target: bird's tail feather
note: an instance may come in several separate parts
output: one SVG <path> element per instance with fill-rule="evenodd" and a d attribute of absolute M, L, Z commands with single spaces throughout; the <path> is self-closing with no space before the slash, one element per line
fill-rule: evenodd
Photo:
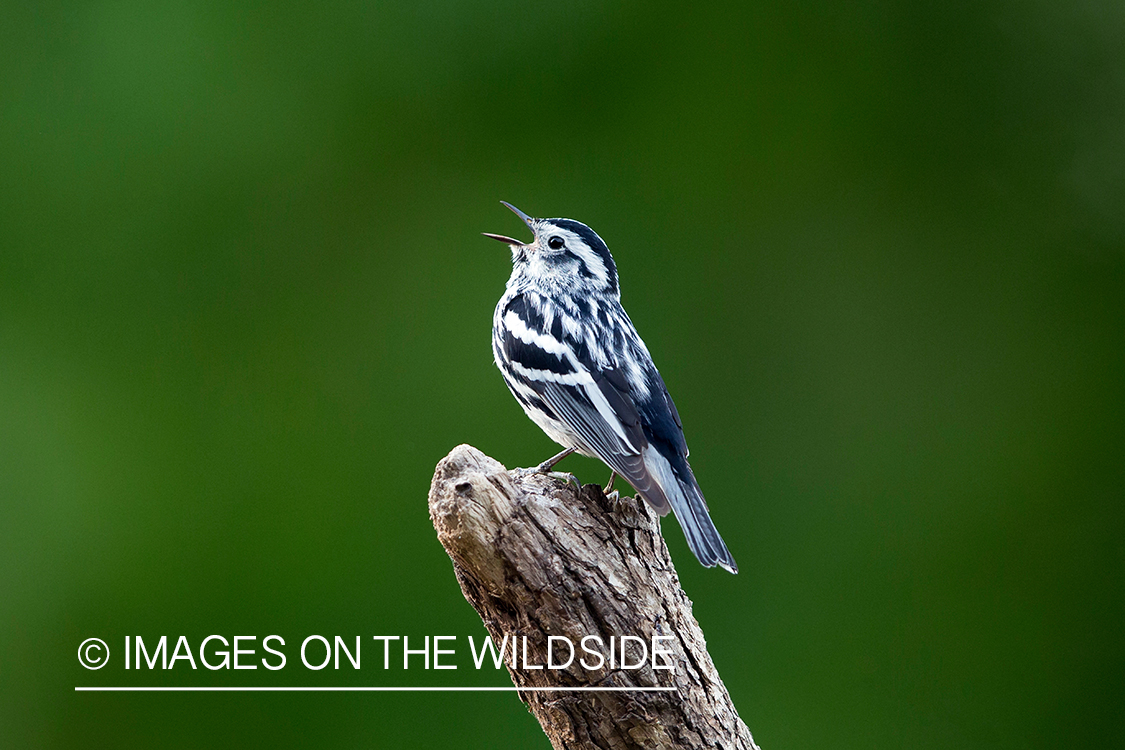
<path fill-rule="evenodd" d="M 737 573 L 737 565 L 710 517 L 703 495 L 689 468 L 685 466 L 682 475 L 677 474 L 664 456 L 650 446 L 644 452 L 645 465 L 675 514 L 683 530 L 690 548 L 700 562 L 706 567 L 720 566 L 732 573 Z"/>

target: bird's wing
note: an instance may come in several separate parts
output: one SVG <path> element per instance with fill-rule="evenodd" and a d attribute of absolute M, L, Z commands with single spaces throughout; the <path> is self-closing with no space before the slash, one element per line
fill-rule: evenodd
<path fill-rule="evenodd" d="M 531 310 L 520 304 L 511 304 L 503 315 L 496 342 L 511 368 L 511 375 L 520 385 L 534 393 L 550 410 L 555 418 L 571 429 L 593 453 L 642 491 L 634 481 L 644 484 L 645 469 L 641 454 L 647 443 L 641 419 L 623 372 L 617 367 L 599 368 L 583 346 L 572 341 L 559 330 L 547 332 Z"/>
<path fill-rule="evenodd" d="M 686 458 L 689 454 L 680 419 L 674 403 L 661 376 L 654 366 L 650 366 L 648 373 L 649 396 L 637 404 L 637 408 L 644 422 L 648 427 L 654 442 L 664 443 L 681 456 Z"/>

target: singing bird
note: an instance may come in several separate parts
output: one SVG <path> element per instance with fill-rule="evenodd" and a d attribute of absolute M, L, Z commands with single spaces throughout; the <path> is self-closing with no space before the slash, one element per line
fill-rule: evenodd
<path fill-rule="evenodd" d="M 513 270 L 494 313 L 492 341 L 495 361 L 511 391 L 532 421 L 565 450 L 537 467 L 545 473 L 572 451 L 602 460 L 616 475 L 622 475 L 661 516 L 674 512 L 697 559 L 706 567 L 720 566 L 735 574 L 738 567 L 713 523 L 701 491 L 691 469 L 680 416 L 648 351 L 621 304 L 616 265 L 605 243 L 590 227 L 566 218 L 534 219 L 506 202 L 534 234 L 530 243 L 491 233 L 483 234 L 511 246 Z"/>

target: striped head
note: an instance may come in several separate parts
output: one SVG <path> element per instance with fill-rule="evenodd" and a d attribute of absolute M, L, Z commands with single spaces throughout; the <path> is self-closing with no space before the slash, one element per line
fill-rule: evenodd
<path fill-rule="evenodd" d="M 513 272 L 508 284 L 509 288 L 573 294 L 606 295 L 619 296 L 616 266 L 606 245 L 594 231 L 582 223 L 566 218 L 538 219 L 530 217 L 510 204 L 503 203 L 521 218 L 533 233 L 533 240 L 526 244 L 506 236 L 488 233 L 484 235 L 510 245 L 512 252 Z"/>

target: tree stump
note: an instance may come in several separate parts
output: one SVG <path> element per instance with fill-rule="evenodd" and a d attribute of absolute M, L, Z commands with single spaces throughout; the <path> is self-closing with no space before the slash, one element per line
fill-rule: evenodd
<path fill-rule="evenodd" d="M 505 660 L 516 687 L 538 689 L 519 693 L 557 750 L 649 748 L 719 748 L 759 750 L 745 724 L 741 721 L 715 668 L 660 533 L 659 518 L 639 497 L 610 501 L 597 485 L 585 485 L 580 492 L 572 485 L 525 470 L 511 471 L 471 446 L 460 445 L 437 465 L 429 496 L 430 515 L 466 599 L 476 609 L 497 648 L 515 638 L 520 653 L 506 653 Z M 552 635 L 555 665 L 565 661 L 564 638 L 574 645 L 575 657 L 565 669 L 549 669 L 547 646 Z M 642 667 L 629 669 L 621 664 L 622 635 L 635 638 L 623 648 L 627 667 L 640 663 L 641 643 L 650 652 Z M 657 660 L 651 654 L 654 636 L 672 636 L 656 642 L 670 653 Z M 590 651 L 578 648 L 587 635 L 601 639 L 585 641 Z M 609 663 L 611 636 L 616 659 Z"/>

